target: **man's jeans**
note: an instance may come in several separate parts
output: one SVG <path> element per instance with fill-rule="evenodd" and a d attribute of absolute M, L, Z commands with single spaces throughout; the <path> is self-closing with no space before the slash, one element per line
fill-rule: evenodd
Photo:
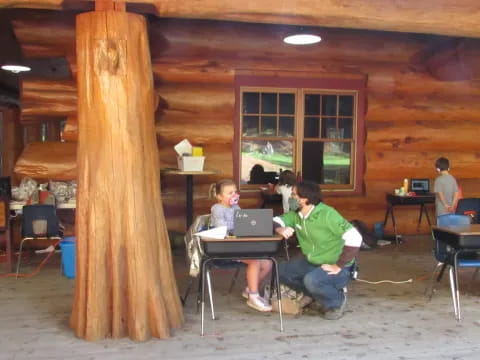
<path fill-rule="evenodd" d="M 306 258 L 302 255 L 293 259 L 290 261 L 279 265 L 279 272 L 280 282 L 297 291 L 301 291 L 315 299 L 328 309 L 341 307 L 343 301 L 345 296 L 343 290 L 350 280 L 350 267 L 345 267 L 337 275 L 330 275 L 326 272 L 318 265 L 314 265 L 308 262 Z"/>

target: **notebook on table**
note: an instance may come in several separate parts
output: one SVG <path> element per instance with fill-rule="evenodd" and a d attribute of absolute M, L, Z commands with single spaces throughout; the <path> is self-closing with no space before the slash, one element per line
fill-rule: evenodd
<path fill-rule="evenodd" d="M 233 235 L 239 237 L 267 237 L 273 235 L 273 209 L 240 209 L 235 211 L 234 218 L 234 224 Z"/>

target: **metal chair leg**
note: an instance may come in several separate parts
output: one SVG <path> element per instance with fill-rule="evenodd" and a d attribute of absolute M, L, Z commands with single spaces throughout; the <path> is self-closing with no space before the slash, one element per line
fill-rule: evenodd
<path fill-rule="evenodd" d="M 273 281 L 273 278 L 276 283 L 277 297 L 279 313 L 280 327 L 280 331 L 282 332 L 284 331 L 283 324 L 282 301 L 281 303 L 281 292 L 280 285 L 278 267 L 278 263 L 275 258 L 271 258 L 272 262 L 273 262 L 272 271 L 272 279 Z"/>
<path fill-rule="evenodd" d="M 457 301 L 456 294 L 455 283 L 453 266 L 451 266 L 449 270 L 449 279 L 453 305 L 454 309 L 454 314 L 456 319 L 458 319 Z"/>
<path fill-rule="evenodd" d="M 240 272 L 240 268 L 236 268 L 233 276 L 229 287 L 228 290 L 227 294 L 231 294 L 231 293 L 236 282 L 238 278 L 238 276 Z"/>
<path fill-rule="evenodd" d="M 213 320 L 215 320 L 215 316 L 213 302 L 213 298 L 211 282 L 210 272 L 207 268 L 206 272 L 206 276 L 208 288 L 210 304 L 212 319 Z"/>
<path fill-rule="evenodd" d="M 460 297 L 459 290 L 458 271 L 458 252 L 456 252 L 454 256 L 453 270 L 454 276 L 456 293 L 457 311 L 458 316 L 457 319 L 459 322 L 461 319 L 461 314 Z"/>
<path fill-rule="evenodd" d="M 193 285 L 194 279 L 192 278 L 190 278 L 186 289 L 183 297 L 181 297 L 182 306 L 185 306 L 186 302 L 187 299 L 190 292 L 191 288 Z"/>
<path fill-rule="evenodd" d="M 19 254 L 17 259 L 16 274 L 16 279 L 18 279 L 19 272 L 21 259 L 22 255 L 23 245 L 24 241 L 28 240 L 26 239 L 22 239 L 20 245 L 19 250 Z"/>
<path fill-rule="evenodd" d="M 288 242 L 288 240 L 286 239 L 284 239 L 284 247 L 287 261 L 289 261 L 290 260 L 288 248 L 289 247 Z"/>
<path fill-rule="evenodd" d="M 435 283 L 439 281 L 439 279 L 435 279 L 435 274 L 437 271 L 439 267 L 443 265 L 443 263 L 437 263 L 434 268 L 431 275 L 429 283 L 431 283 L 425 289 L 424 294 L 427 298 L 427 301 L 431 301 L 433 294 L 435 291 Z"/>

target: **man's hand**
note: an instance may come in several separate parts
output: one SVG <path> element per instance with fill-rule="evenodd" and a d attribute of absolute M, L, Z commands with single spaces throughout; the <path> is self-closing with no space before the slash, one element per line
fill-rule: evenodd
<path fill-rule="evenodd" d="M 290 227 L 280 227 L 276 229 L 276 232 L 281 235 L 284 239 L 287 239 L 291 237 L 294 233 L 294 229 Z"/>
<path fill-rule="evenodd" d="M 330 275 L 335 275 L 339 273 L 342 269 L 338 266 L 335 264 L 329 265 L 331 264 L 324 264 L 320 266 L 322 267 L 321 268 Z"/>

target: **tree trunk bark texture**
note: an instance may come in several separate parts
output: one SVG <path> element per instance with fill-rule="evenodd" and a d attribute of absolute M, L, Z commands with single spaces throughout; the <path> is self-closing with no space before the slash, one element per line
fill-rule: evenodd
<path fill-rule="evenodd" d="M 154 124 L 154 92 L 146 25 L 143 16 L 113 11 L 98 11 L 78 15 L 76 28 L 78 72 L 78 192 L 76 222 L 77 248 L 77 270 L 71 324 L 77 336 L 90 340 L 128 336 L 132 339 L 142 341 L 152 337 L 169 338 L 172 329 L 182 326 L 183 316 L 174 274 L 171 254 L 160 194 L 159 163 Z"/>

